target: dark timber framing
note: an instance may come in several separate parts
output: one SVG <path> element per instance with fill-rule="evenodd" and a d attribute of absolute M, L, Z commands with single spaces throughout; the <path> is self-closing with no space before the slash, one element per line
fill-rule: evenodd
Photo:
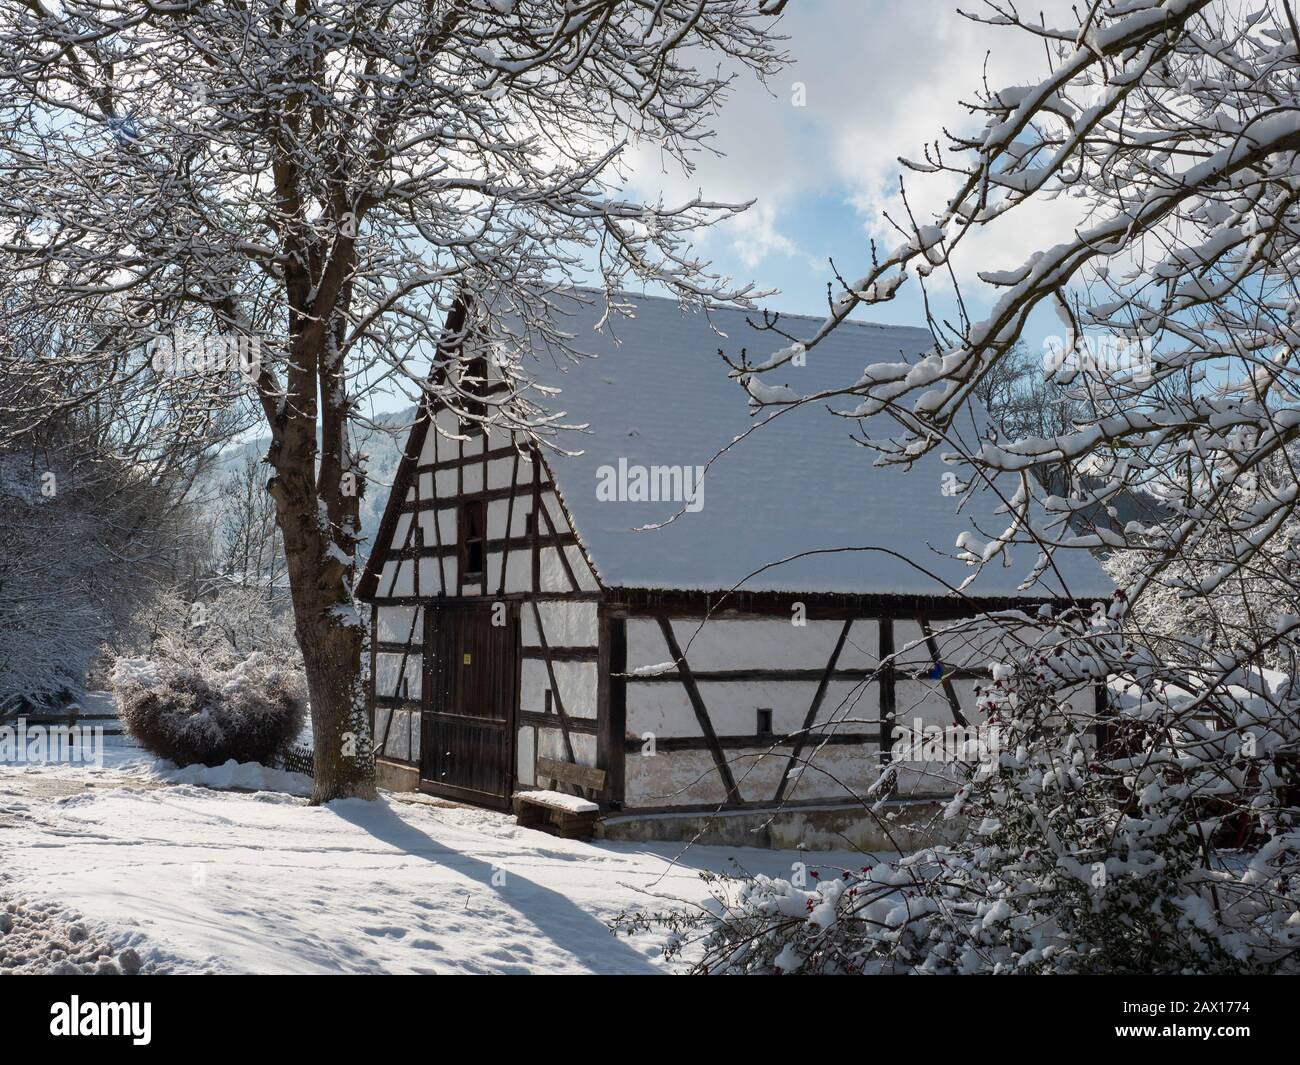
<path fill-rule="evenodd" d="M 372 552 L 356 592 L 371 605 L 369 713 L 379 759 L 420 771 L 411 746 L 402 758 L 387 749 L 397 712 L 419 710 L 422 701 L 403 695 L 410 659 L 422 655 L 426 693 L 431 659 L 420 619 L 452 603 L 503 606 L 511 626 L 516 675 L 511 682 L 509 782 L 521 771 L 516 746 L 530 729 L 535 772 L 536 759 L 592 760 L 605 775 L 602 791 L 591 795 L 610 811 L 643 812 L 742 809 L 826 803 L 801 797 L 793 783 L 810 747 L 851 747 L 876 766 L 889 761 L 901 681 L 935 680 L 955 724 L 967 724 L 954 681 L 982 677 L 984 672 L 943 665 L 933 625 L 988 611 L 1027 610 L 1070 601 L 1023 597 L 972 600 L 939 596 L 682 590 L 608 586 L 602 581 L 542 452 L 534 445 L 505 444 L 488 431 L 438 432 L 438 405 L 426 396 L 410 433 Z M 629 700 L 661 696 L 665 685 L 679 685 L 699 735 L 655 736 L 656 753 L 705 752 L 725 800 L 655 807 L 628 802 L 629 763 L 645 742 L 629 730 Z M 820 623 L 836 636 L 825 661 L 802 662 L 799 668 L 742 667 L 719 660 L 699 669 L 674 633 L 673 621 L 789 621 L 795 603 L 802 604 L 807 621 Z M 803 683 L 802 725 L 788 735 L 747 732 L 756 725 L 751 711 L 744 735 L 722 732 L 708 707 L 725 685 L 751 682 Z M 653 672 L 629 672 L 629 625 L 646 625 L 663 638 L 674 668 Z M 759 755 L 779 760 L 781 776 L 761 799 L 733 772 L 733 761 Z M 467 583 L 464 563 L 467 503 L 482 508 L 482 577 Z M 898 646 L 897 624 L 916 625 L 922 635 L 907 646 L 924 648 L 936 672 L 913 673 L 893 662 Z M 872 697 L 864 715 L 828 720 L 823 713 L 833 683 Z M 577 617 L 594 617 L 594 637 L 546 631 L 547 612 L 558 603 L 580 608 Z M 841 664 L 858 622 L 877 625 L 876 665 Z M 594 707 L 567 705 L 561 682 L 565 673 L 582 681 L 595 672 Z M 415 606 L 404 641 L 389 619 L 381 640 L 381 610 Z M 545 678 L 545 703 L 523 706 L 525 667 L 536 686 Z M 458 356 L 452 344 L 439 348 L 434 379 L 444 377 Z M 464 307 L 456 306 L 448 320 L 448 335 L 455 339 L 465 326 Z M 383 662 L 385 677 L 396 677 L 391 695 L 376 690 L 381 656 L 400 656 Z M 423 461 L 430 431 L 437 441 L 433 461 Z M 407 566 L 412 579 L 400 595 L 396 589 Z M 380 709 L 389 714 L 378 736 L 374 729 Z M 399 543 L 396 534 L 403 516 L 410 522 Z M 380 580 L 388 563 L 393 565 L 392 580 Z M 437 790 L 436 782 L 421 781 L 424 790 Z M 538 750 L 545 734 L 549 751 Z"/>
<path fill-rule="evenodd" d="M 723 806 L 735 806 L 742 801 L 729 764 L 724 755 L 705 705 L 686 659 L 673 633 L 670 620 L 661 615 L 657 620 L 671 656 L 675 664 L 722 783 L 726 797 Z"/>
<path fill-rule="evenodd" d="M 894 647 L 893 618 L 882 618 L 879 622 L 879 661 L 881 665 L 878 749 L 882 766 L 890 760 L 896 705 L 896 670 L 894 664 Z"/>
<path fill-rule="evenodd" d="M 820 679 L 818 687 L 806 715 L 774 797 L 774 802 L 778 802 L 783 798 L 791 771 L 795 768 L 815 722 L 840 655 L 854 621 L 846 618 L 833 650 Z"/>
<path fill-rule="evenodd" d="M 535 598 L 530 603 L 547 672 L 551 685 L 553 703 L 559 723 L 566 753 L 570 762 L 575 761 L 574 752 L 570 732 L 570 721 L 563 704 L 552 658 L 546 640 L 543 623 L 538 603 Z"/>

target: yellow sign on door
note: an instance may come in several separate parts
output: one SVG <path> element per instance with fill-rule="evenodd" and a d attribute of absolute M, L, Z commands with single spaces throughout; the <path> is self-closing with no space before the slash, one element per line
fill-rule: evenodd
<path fill-rule="evenodd" d="M 467 653 L 463 653 L 463 664 L 467 666 L 471 664 L 471 654 Z"/>

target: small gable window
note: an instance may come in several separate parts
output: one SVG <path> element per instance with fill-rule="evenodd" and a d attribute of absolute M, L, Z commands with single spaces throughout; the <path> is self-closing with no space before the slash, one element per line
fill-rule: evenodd
<path fill-rule="evenodd" d="M 466 581 L 481 580 L 483 576 L 486 550 L 486 503 L 481 500 L 462 502 L 460 509 L 460 560 L 463 576 Z"/>
<path fill-rule="evenodd" d="M 468 397 L 485 397 L 488 393 L 488 362 L 486 354 L 477 354 L 465 361 L 461 378 L 461 389 Z M 468 398 L 463 401 L 465 413 L 473 418 L 484 418 L 487 412 L 487 404 L 480 398 Z M 478 428 L 481 423 L 470 421 L 467 428 Z"/>

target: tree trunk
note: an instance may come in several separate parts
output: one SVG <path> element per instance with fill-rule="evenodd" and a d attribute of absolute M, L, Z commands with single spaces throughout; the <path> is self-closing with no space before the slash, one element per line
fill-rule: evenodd
<path fill-rule="evenodd" d="M 325 597 L 317 597 L 295 609 L 304 620 L 296 626 L 302 650 L 310 699 L 314 741 L 314 784 L 312 802 L 317 804 L 341 797 L 375 798 L 375 793 L 361 674 L 362 630 L 355 610 L 348 603 L 338 609 L 326 603 Z"/>
<path fill-rule="evenodd" d="M 323 551 L 287 550 L 297 641 L 301 648 L 310 702 L 314 747 L 314 783 L 312 802 L 318 804 L 342 797 L 374 798 L 376 794 L 361 673 L 363 630 L 360 617 L 351 601 L 340 562 Z"/>
<path fill-rule="evenodd" d="M 351 594 L 356 539 L 352 531 L 359 499 L 339 489 L 336 477 L 319 486 L 316 481 L 314 420 L 287 426 L 278 447 L 273 445 L 270 460 L 276 471 L 267 486 L 275 502 L 284 547 L 295 620 L 295 634 L 302 653 L 310 701 L 314 743 L 313 805 L 344 797 L 375 798 L 374 772 L 361 674 L 363 627 Z M 327 454 L 321 466 L 328 471 L 332 464 Z"/>
<path fill-rule="evenodd" d="M 344 797 L 375 798 L 374 769 L 361 681 L 362 624 L 352 596 L 364 475 L 348 446 L 348 402 L 342 356 L 351 291 L 349 273 L 354 261 L 354 232 L 341 235 L 330 252 L 303 243 L 298 260 L 285 267 L 291 339 L 283 397 L 273 398 L 275 388 L 265 388 L 262 398 L 273 432 L 268 461 L 276 472 L 268 483 L 281 531 L 294 609 L 296 638 L 302 652 L 311 705 L 314 745 L 313 805 Z"/>

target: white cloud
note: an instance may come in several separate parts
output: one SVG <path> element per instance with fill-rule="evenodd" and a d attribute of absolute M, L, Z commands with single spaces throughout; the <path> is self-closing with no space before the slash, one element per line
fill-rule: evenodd
<path fill-rule="evenodd" d="M 752 272 L 770 255 L 775 254 L 802 259 L 814 270 L 823 268 L 823 262 L 802 249 L 799 244 L 778 229 L 778 204 L 772 199 L 760 199 L 754 206 L 727 226 L 731 248 L 741 265 Z"/>
<path fill-rule="evenodd" d="M 779 25 L 796 63 L 767 90 L 743 76 L 722 116 L 715 144 L 726 155 L 701 157 L 693 176 L 663 171 L 657 154 L 636 157 L 633 183 L 646 194 L 663 190 L 669 200 L 703 191 L 713 199 L 758 201 L 748 214 L 725 227 L 725 240 L 738 265 L 753 272 L 776 256 L 796 259 L 795 268 L 826 272 L 826 249 L 817 247 L 789 216 L 813 199 L 838 201 L 854 211 L 864 233 L 890 250 L 899 240 L 884 218 L 886 211 L 903 218 L 898 190 L 899 156 L 920 157 L 926 143 L 942 137 L 943 128 L 969 128 L 973 120 L 960 101 L 972 99 L 986 78 L 992 87 L 1037 81 L 1047 70 L 1041 41 L 1017 30 L 988 27 L 958 15 L 953 0 L 794 0 Z M 958 262 L 982 269 L 1010 267 L 1066 233 L 1079 212 L 1070 200 L 1022 207 L 1016 225 L 1000 225 L 973 236 Z M 942 207 L 952 186 L 929 176 L 909 175 L 908 198 L 919 218 Z M 1047 0 L 1049 22 L 1057 11 L 1063 23 L 1070 18 L 1066 0 Z M 861 263 L 842 264 L 850 274 L 867 264 L 869 253 L 864 243 Z M 792 86 L 801 85 L 807 106 L 795 106 Z"/>

